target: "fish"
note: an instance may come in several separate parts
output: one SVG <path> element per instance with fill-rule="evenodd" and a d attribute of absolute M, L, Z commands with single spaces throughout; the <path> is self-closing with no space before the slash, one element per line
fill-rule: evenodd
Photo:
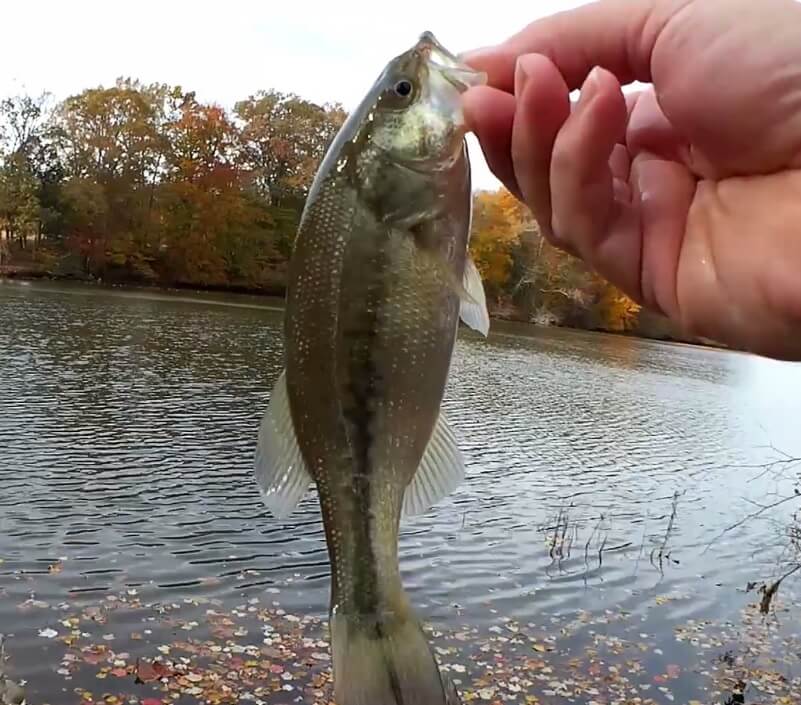
<path fill-rule="evenodd" d="M 487 75 L 464 64 L 427 30 L 405 51 L 389 60 L 356 109 L 348 116 L 323 156 L 306 198 L 289 263 L 284 319 L 284 366 L 275 383 L 259 428 L 254 461 L 255 478 L 266 506 L 278 518 L 287 518 L 312 486 L 316 486 L 331 568 L 329 615 L 334 693 L 336 705 L 457 705 L 461 699 L 452 682 L 442 673 L 402 584 L 398 556 L 400 518 L 422 514 L 461 484 L 466 472 L 456 436 L 441 407 L 460 321 L 480 334 L 489 335 L 489 318 L 481 275 L 469 252 L 472 200 L 471 170 L 461 98 L 466 89 L 486 83 Z"/>

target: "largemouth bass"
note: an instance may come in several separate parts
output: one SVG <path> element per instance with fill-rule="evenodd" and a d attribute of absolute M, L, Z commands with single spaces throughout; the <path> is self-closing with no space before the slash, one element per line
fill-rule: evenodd
<path fill-rule="evenodd" d="M 330 620 L 335 702 L 339 705 L 440 705 L 460 702 L 454 687 L 441 673 L 404 591 L 397 560 L 400 515 L 422 513 L 460 484 L 464 474 L 463 460 L 450 427 L 440 409 L 460 319 L 486 336 L 489 324 L 481 278 L 468 253 L 472 201 L 471 180 L 460 94 L 486 77 L 462 64 L 427 31 L 412 48 L 391 60 L 332 142 L 313 181 L 303 212 L 290 263 L 285 316 L 285 369 L 275 384 L 259 433 L 255 471 L 266 504 L 277 517 L 287 517 L 313 482 L 318 492 L 331 566 Z"/>

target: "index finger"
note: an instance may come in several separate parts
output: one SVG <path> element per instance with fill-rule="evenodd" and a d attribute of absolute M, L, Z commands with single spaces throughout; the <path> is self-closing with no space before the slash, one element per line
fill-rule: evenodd
<path fill-rule="evenodd" d="M 490 86 L 512 93 L 514 89 L 514 76 L 517 57 L 530 53 L 544 54 L 555 64 L 562 74 L 570 90 L 578 89 L 594 66 L 601 66 L 615 75 L 622 85 L 634 81 L 651 82 L 651 56 L 658 38 L 671 18 L 693 0 L 598 0 L 589 4 L 535 21 L 516 34 L 497 46 L 463 53 L 461 58 L 474 67 L 487 72 Z"/>

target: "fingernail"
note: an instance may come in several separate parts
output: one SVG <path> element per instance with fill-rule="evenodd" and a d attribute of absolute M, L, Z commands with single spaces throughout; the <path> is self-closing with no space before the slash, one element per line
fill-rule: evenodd
<path fill-rule="evenodd" d="M 578 107 L 583 107 L 587 105 L 598 92 L 600 85 L 600 79 L 601 71 L 600 67 L 596 66 L 590 72 L 582 85 L 580 91 L 580 95 L 578 103 Z"/>
<path fill-rule="evenodd" d="M 520 96 L 527 80 L 528 76 L 523 61 L 521 61 L 522 57 L 519 57 L 516 62 L 515 66 L 514 83 L 514 92 L 515 96 Z"/>
<path fill-rule="evenodd" d="M 535 64 L 538 63 L 538 57 L 535 55 L 522 55 L 516 59 L 515 68 L 514 87 L 515 95 L 519 96 L 521 94 L 526 82 L 531 74 L 535 69 Z"/>

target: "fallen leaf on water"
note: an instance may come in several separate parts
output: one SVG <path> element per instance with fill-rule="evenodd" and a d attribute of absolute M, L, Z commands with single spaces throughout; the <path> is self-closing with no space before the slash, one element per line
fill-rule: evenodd
<path fill-rule="evenodd" d="M 95 647 L 90 647 L 82 650 L 82 656 L 85 663 L 95 665 L 100 663 L 108 658 L 108 653 L 105 646 L 99 646 Z"/>
<path fill-rule="evenodd" d="M 162 663 L 157 661 L 153 662 L 142 661 L 138 661 L 136 669 L 137 679 L 143 683 L 151 682 L 172 675 L 172 671 Z"/>

